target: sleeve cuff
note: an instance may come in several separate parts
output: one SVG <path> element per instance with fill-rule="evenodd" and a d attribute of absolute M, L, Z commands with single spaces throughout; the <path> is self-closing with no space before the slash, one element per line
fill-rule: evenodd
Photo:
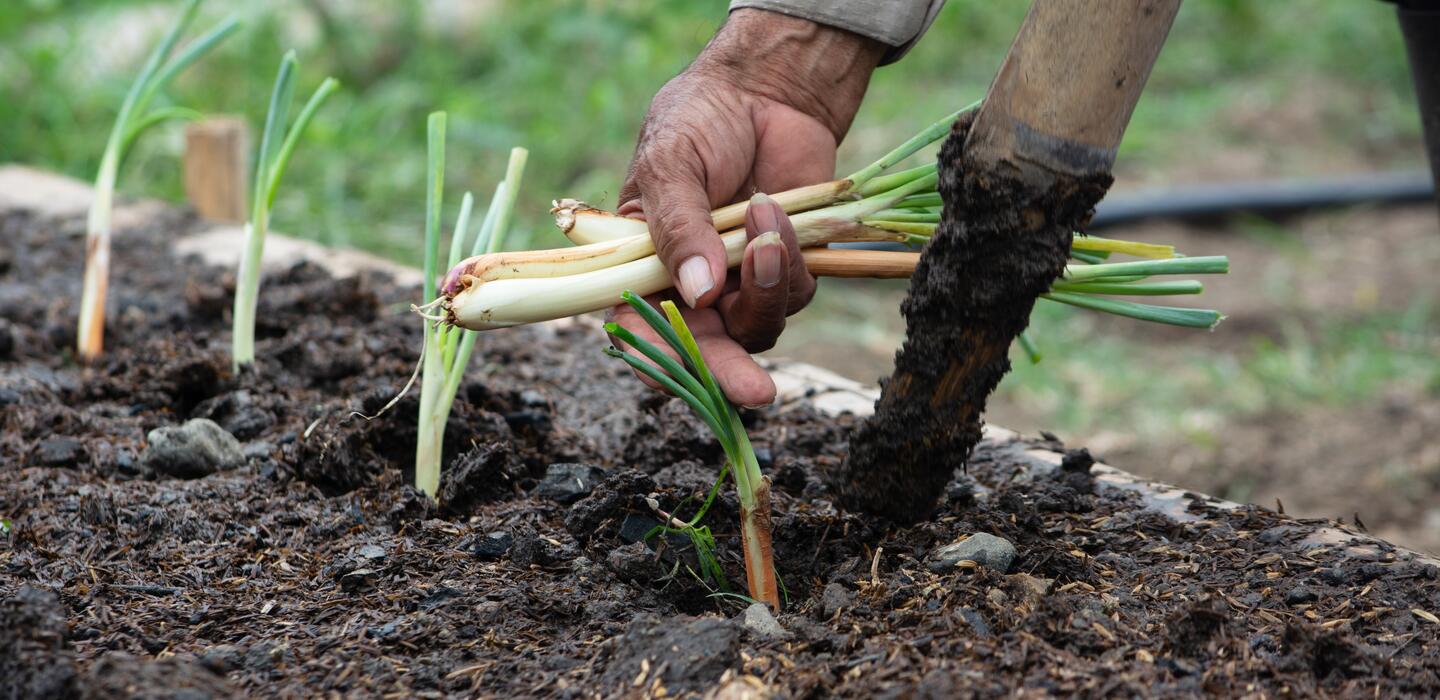
<path fill-rule="evenodd" d="M 732 0 L 728 9 L 753 8 L 776 12 L 843 29 L 880 42 L 891 47 L 882 60 L 881 65 L 892 63 L 900 59 L 929 27 L 944 4 L 944 0 Z"/>

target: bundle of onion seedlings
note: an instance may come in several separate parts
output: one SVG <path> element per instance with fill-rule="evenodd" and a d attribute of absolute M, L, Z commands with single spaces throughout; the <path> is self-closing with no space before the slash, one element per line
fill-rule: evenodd
<path fill-rule="evenodd" d="M 673 351 L 678 361 L 653 344 L 614 323 L 607 324 L 606 329 L 613 337 L 641 354 L 647 361 L 612 347 L 606 350 L 607 354 L 621 359 L 637 371 L 649 377 L 688 404 L 719 440 L 726 456 L 726 462 L 703 504 L 691 518 L 686 520 L 660 510 L 657 501 L 650 504 L 666 521 L 662 528 L 688 535 L 695 544 L 704 575 L 724 582 L 723 574 L 710 551 L 714 543 L 708 528 L 699 524 L 729 473 L 735 480 L 741 511 L 741 533 L 748 590 L 751 598 L 780 610 L 780 594 L 773 565 L 769 481 L 761 472 L 754 451 L 736 408 L 725 396 L 705 362 L 694 338 L 675 304 L 670 301 L 662 301 L 663 317 L 649 303 L 627 290 L 621 296 Z"/>
<path fill-rule="evenodd" d="M 77 336 L 77 351 L 82 360 L 93 360 L 102 353 L 109 271 L 111 222 L 118 171 L 130 147 L 140 135 L 151 127 L 175 119 L 194 119 L 200 115 L 195 111 L 175 106 L 150 109 L 152 101 L 172 79 L 236 30 L 239 22 L 231 17 L 188 46 L 178 55 L 169 59 L 181 35 L 194 19 L 201 0 L 189 0 L 173 26 L 151 53 L 121 105 L 101 159 L 95 183 L 95 193 L 87 221 L 86 257 Z"/>
<path fill-rule="evenodd" d="M 485 330 L 550 320 L 609 308 L 625 289 L 645 296 L 671 287 L 671 276 L 656 254 L 646 223 L 591 208 L 574 199 L 555 202 L 556 223 L 576 247 L 482 255 L 468 258 L 451 269 L 440 288 L 441 297 L 434 302 L 451 324 L 470 329 Z M 946 135 L 959 112 L 926 128 L 871 165 L 843 179 L 771 195 L 790 215 L 812 273 L 866 277 L 867 270 L 846 271 L 847 261 L 860 261 L 865 251 L 824 250 L 830 243 L 887 242 L 921 246 L 936 232 L 942 214 L 936 165 L 932 164 L 891 172 L 898 163 Z M 1218 311 L 1162 306 L 1110 298 L 1114 296 L 1156 296 L 1201 293 L 1201 283 L 1192 280 L 1151 282 L 1152 275 L 1226 273 L 1229 264 L 1224 257 L 1180 258 L 1172 247 L 1077 234 L 1072 242 L 1072 264 L 1044 300 L 1155 322 L 1199 328 L 1211 328 L 1222 319 Z M 724 242 L 729 266 L 739 265 L 747 240 L 743 229 L 744 203 L 713 210 L 711 219 Z M 919 255 L 900 253 L 887 260 L 891 276 L 907 276 Z M 1111 263 L 1112 253 L 1145 259 L 1133 262 Z"/>
<path fill-rule="evenodd" d="M 455 398 L 476 341 L 476 332 L 452 326 L 421 310 L 424 317 L 421 369 L 421 387 L 415 469 L 415 488 L 434 498 L 439 489 L 444 430 Z M 474 198 L 469 192 L 464 195 L 449 246 L 447 265 L 453 268 L 467 249 L 470 255 L 493 254 L 500 250 L 509 227 L 528 153 L 525 149 L 516 148 L 511 151 L 504 180 L 497 186 L 473 242 L 468 238 Z M 437 111 L 428 117 L 428 137 L 427 200 L 425 222 L 425 252 L 423 274 L 427 290 L 436 288 L 439 264 L 447 115 Z"/>
<path fill-rule="evenodd" d="M 272 93 L 256 163 L 251 217 L 245 228 L 245 239 L 238 275 L 232 315 L 232 362 L 235 369 L 253 363 L 255 355 L 254 342 L 255 317 L 258 301 L 264 242 L 269 225 L 270 215 L 281 179 L 300 137 L 320 107 L 339 86 L 334 78 L 327 77 L 317 89 L 287 131 L 285 124 L 293 98 L 295 73 L 298 63 L 293 49 L 283 57 Z"/>

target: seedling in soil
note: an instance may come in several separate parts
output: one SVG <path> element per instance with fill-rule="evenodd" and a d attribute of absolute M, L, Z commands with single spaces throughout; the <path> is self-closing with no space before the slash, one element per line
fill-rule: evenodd
<path fill-rule="evenodd" d="M 340 87 L 336 79 L 327 77 L 317 89 L 288 130 L 285 125 L 293 99 L 295 73 L 299 64 L 293 49 L 282 59 L 269 106 L 255 169 L 255 184 L 252 194 L 251 217 L 245 228 L 245 241 L 238 274 L 232 317 L 232 362 L 236 369 L 253 363 L 255 358 L 254 333 L 264 244 L 271 212 L 281 179 L 300 137 L 320 107 Z"/>
<path fill-rule="evenodd" d="M 704 568 L 708 559 L 718 572 L 708 551 L 714 545 L 708 529 L 698 524 L 708 509 L 727 473 L 735 479 L 741 512 L 741 532 L 749 597 L 780 609 L 780 596 L 774 569 L 772 552 L 769 480 L 761 473 L 755 454 L 736 409 L 725 396 L 705 363 L 694 338 L 675 304 L 670 301 L 662 302 L 664 317 L 636 293 L 625 291 L 621 296 L 669 346 L 680 360 L 673 358 L 658 347 L 613 322 L 604 327 L 615 338 L 636 351 L 650 362 L 612 347 L 605 351 L 664 387 L 691 407 L 721 443 L 727 459 L 719 478 L 696 515 L 686 521 L 664 513 L 668 527 L 684 532 L 696 543 Z"/>
<path fill-rule="evenodd" d="M 475 345 L 477 332 L 442 323 L 443 318 L 424 313 L 433 303 L 418 308 L 423 316 L 423 345 L 421 365 L 421 387 L 415 470 L 415 487 L 433 498 L 439 489 L 444 430 L 457 392 Z M 440 249 L 447 115 L 437 111 L 429 116 L 425 255 L 423 271 L 426 297 L 437 287 Z M 493 254 L 502 248 L 511 220 L 528 154 L 522 147 L 511 150 L 504 180 L 496 188 L 480 227 L 469 247 L 470 255 Z M 447 267 L 458 263 L 465 251 L 473 205 L 473 195 L 465 193 L 450 243 Z"/>
<path fill-rule="evenodd" d="M 189 0 L 173 26 L 151 53 L 121 105 L 102 156 L 95 184 L 95 196 L 90 208 L 87 223 L 86 257 L 77 336 L 77 352 L 83 360 L 92 361 L 102 353 L 109 275 L 110 242 L 115 189 L 119 170 L 129 149 L 140 135 L 153 126 L 176 119 L 196 119 L 199 113 L 175 105 L 150 109 L 154 98 L 177 75 L 235 31 L 240 23 L 234 18 L 229 18 L 195 41 L 172 59 L 171 54 L 185 30 L 194 20 L 201 0 Z"/>
<path fill-rule="evenodd" d="M 442 298 L 436 302 L 450 322 L 465 328 L 484 330 L 538 322 L 605 309 L 625 289 L 644 296 L 669 288 L 672 277 L 658 257 L 645 222 L 593 209 L 572 199 L 555 204 L 556 223 L 577 247 L 553 250 L 512 252 L 471 257 L 452 267 L 441 288 Z M 791 216 L 801 248 L 814 248 L 842 242 L 899 242 L 919 247 L 935 235 L 942 214 L 934 163 L 889 173 L 893 166 L 948 133 L 959 112 L 931 125 L 879 160 L 844 179 L 780 193 L 772 196 Z M 1155 322 L 1194 327 L 1212 327 L 1222 318 L 1217 311 L 1184 309 L 1103 298 L 1114 295 L 1148 296 L 1201 293 L 1202 286 L 1194 281 L 1147 283 L 1148 276 L 1225 272 L 1224 258 L 1202 258 L 1203 264 L 1188 264 L 1169 246 L 1110 239 L 1076 233 L 1072 241 L 1072 277 L 1058 281 L 1045 300 Z M 740 263 L 747 240 L 743 227 L 745 203 L 714 209 L 711 219 L 724 240 L 730 266 Z M 1107 260 L 1114 253 L 1161 262 L 1151 267 L 1117 269 Z M 1025 348 L 1032 358 L 1039 357 L 1032 344 Z"/>

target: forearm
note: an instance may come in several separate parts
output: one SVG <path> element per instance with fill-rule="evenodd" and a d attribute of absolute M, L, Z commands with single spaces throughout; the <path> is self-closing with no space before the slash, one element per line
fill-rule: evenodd
<path fill-rule="evenodd" d="M 731 0 L 730 7 L 732 12 L 742 8 L 756 8 L 800 18 L 828 26 L 843 29 L 876 41 L 887 47 L 878 65 L 883 65 L 897 61 L 925 33 L 946 0 Z"/>
<path fill-rule="evenodd" d="M 868 85 L 870 76 L 889 47 L 874 39 L 846 30 L 797 17 L 759 9 L 739 9 L 732 12 L 726 23 L 690 68 L 690 72 L 724 80 L 747 92 L 786 104 L 824 123 L 839 140 L 844 136 Z"/>

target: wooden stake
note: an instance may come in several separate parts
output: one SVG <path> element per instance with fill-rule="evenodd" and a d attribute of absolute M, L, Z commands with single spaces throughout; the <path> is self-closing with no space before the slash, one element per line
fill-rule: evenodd
<path fill-rule="evenodd" d="M 231 223 L 242 223 L 247 220 L 250 146 L 247 125 L 243 119 L 236 117 L 213 117 L 189 124 L 186 129 L 186 145 L 184 159 L 184 179 L 187 198 L 200 216 L 211 221 Z"/>

